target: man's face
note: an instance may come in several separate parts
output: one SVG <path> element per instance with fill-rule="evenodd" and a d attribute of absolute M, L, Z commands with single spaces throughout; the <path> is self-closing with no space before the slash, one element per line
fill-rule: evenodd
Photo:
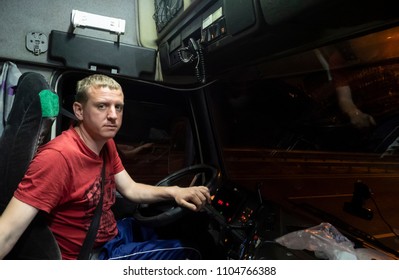
<path fill-rule="evenodd" d="M 120 128 L 122 123 L 124 100 L 123 92 L 120 90 L 114 90 L 107 87 L 99 87 L 97 88 L 90 88 L 88 92 L 88 99 L 87 103 L 82 105 L 82 124 L 87 133 L 96 141 L 100 141 L 107 140 L 114 137 Z"/>

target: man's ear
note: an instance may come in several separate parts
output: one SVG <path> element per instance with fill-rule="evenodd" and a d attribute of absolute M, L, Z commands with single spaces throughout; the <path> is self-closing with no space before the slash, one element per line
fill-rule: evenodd
<path fill-rule="evenodd" d="M 73 105 L 73 110 L 75 115 L 79 121 L 83 120 L 83 108 L 82 104 L 78 102 L 74 102 Z"/>

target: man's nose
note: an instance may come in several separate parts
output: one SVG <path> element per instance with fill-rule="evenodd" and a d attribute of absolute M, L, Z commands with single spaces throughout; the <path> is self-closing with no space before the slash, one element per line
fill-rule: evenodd
<path fill-rule="evenodd" d="M 117 117 L 117 112 L 115 106 L 110 106 L 109 108 L 107 117 L 110 119 L 116 119 Z"/>

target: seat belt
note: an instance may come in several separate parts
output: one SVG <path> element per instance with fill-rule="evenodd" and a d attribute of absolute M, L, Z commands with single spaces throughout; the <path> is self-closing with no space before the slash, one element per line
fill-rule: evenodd
<path fill-rule="evenodd" d="M 77 259 L 80 260 L 88 260 L 92 251 L 94 243 L 97 233 L 100 222 L 102 212 L 103 198 L 104 193 L 105 175 L 105 151 L 104 149 L 103 158 L 103 163 L 101 175 L 101 190 L 100 199 L 96 207 L 94 215 L 81 249 Z M 78 121 L 77 117 L 73 114 L 64 108 L 61 108 L 61 114 L 68 117 L 74 121 Z"/>
<path fill-rule="evenodd" d="M 64 108 L 62 106 L 61 110 L 61 114 L 71 119 L 72 120 L 76 121 L 78 120 L 76 116 L 75 115 Z"/>
<path fill-rule="evenodd" d="M 100 199 L 96 207 L 94 215 L 87 234 L 79 254 L 77 259 L 80 260 L 88 260 L 90 256 L 90 254 L 93 248 L 94 243 L 97 233 L 100 222 L 102 212 L 103 198 L 104 194 L 105 174 L 105 168 L 106 164 L 105 157 L 105 151 L 104 149 L 103 158 L 103 163 L 101 175 L 101 192 Z"/>

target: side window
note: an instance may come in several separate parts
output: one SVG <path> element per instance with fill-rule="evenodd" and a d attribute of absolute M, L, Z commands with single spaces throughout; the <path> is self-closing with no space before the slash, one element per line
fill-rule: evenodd
<path fill-rule="evenodd" d="M 186 96 L 170 89 L 123 79 L 117 79 L 124 91 L 125 102 L 122 126 L 115 139 L 120 156 L 127 171 L 135 181 L 150 184 L 154 184 L 173 172 L 195 163 L 196 156 L 190 120 L 186 104 Z M 88 73 L 74 72 L 69 72 L 60 76 L 57 82 L 57 92 L 62 98 L 62 107 L 71 113 L 74 100 L 75 89 L 77 81 L 85 77 Z M 63 116 L 59 120 L 57 134 L 68 128 L 72 122 L 69 117 Z"/>
<path fill-rule="evenodd" d="M 168 175 L 192 164 L 195 162 L 195 153 L 193 143 L 193 137 L 190 122 L 186 112 L 185 100 L 183 95 L 181 100 L 175 96 L 171 95 L 170 98 L 175 102 L 161 102 L 156 98 L 152 101 L 146 96 L 147 101 L 139 100 L 134 100 L 132 96 L 128 96 L 125 100 L 124 115 L 123 124 L 115 139 L 120 156 L 127 171 L 134 179 L 143 183 L 154 184 Z"/>

